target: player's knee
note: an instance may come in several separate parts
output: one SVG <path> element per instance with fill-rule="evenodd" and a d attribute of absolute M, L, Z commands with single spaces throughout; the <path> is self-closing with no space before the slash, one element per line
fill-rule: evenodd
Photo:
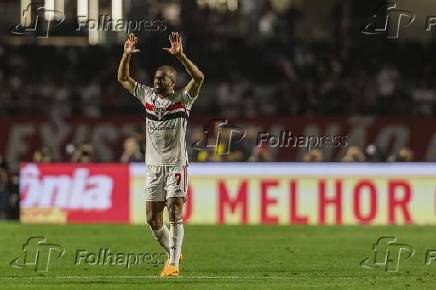
<path fill-rule="evenodd" d="M 179 205 L 175 203 L 172 203 L 168 205 L 168 209 L 169 219 L 171 221 L 177 221 L 181 219 L 182 215 L 182 206 Z"/>
<path fill-rule="evenodd" d="M 156 230 L 162 227 L 163 223 L 162 220 L 158 219 L 157 217 L 152 215 L 153 214 L 147 214 L 146 217 L 147 224 L 154 230 Z"/>

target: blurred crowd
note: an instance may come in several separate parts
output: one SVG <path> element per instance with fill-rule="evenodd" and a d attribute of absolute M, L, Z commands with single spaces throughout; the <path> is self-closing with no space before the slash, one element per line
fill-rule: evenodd
<path fill-rule="evenodd" d="M 19 180 L 18 176 L 9 172 L 8 165 L 0 154 L 0 219 L 18 219 L 19 189 Z"/>
<path fill-rule="evenodd" d="M 229 40 L 224 37 L 220 41 L 225 42 L 212 52 L 207 43 L 195 45 L 206 47 L 201 50 L 196 50 L 193 59 L 205 71 L 207 79 L 195 110 L 196 116 L 210 114 L 222 117 L 242 116 L 247 117 L 278 116 L 347 115 L 404 115 L 435 116 L 436 93 L 434 78 L 436 65 L 431 56 L 436 48 L 415 45 L 393 46 L 385 53 L 381 52 L 375 57 L 370 57 L 358 52 L 351 58 L 344 60 L 334 54 L 328 45 L 294 46 L 282 51 L 264 45 L 257 47 L 245 42 L 241 39 L 228 46 Z M 19 115 L 82 116 L 94 118 L 109 114 L 141 114 L 139 108 L 115 80 L 116 71 L 122 47 L 95 47 L 88 49 L 73 47 L 15 47 L 0 46 L 0 115 Z M 156 59 L 169 60 L 152 54 L 157 51 L 153 49 L 149 52 L 135 56 L 132 74 L 138 81 L 151 84 L 154 69 L 158 66 Z M 179 88 L 187 81 L 184 73 L 180 73 Z M 408 55 L 400 59 L 391 59 L 396 55 Z M 229 57 L 229 50 L 235 56 Z M 193 45 L 187 47 L 188 53 Z"/>
<path fill-rule="evenodd" d="M 205 72 L 206 80 L 195 109 L 196 115 L 213 115 L 223 117 L 241 116 L 252 117 L 297 115 L 301 116 L 324 115 L 398 115 L 435 116 L 436 94 L 436 84 L 433 77 L 436 73 L 435 42 L 423 43 L 400 42 L 382 38 L 369 39 L 362 36 L 357 18 L 350 16 L 348 10 L 362 13 L 373 8 L 371 3 L 360 9 L 357 3 L 349 7 L 351 1 L 337 1 L 331 8 L 328 27 L 320 27 L 321 23 L 313 24 L 330 36 L 303 40 L 296 38 L 296 30 L 307 16 L 302 11 L 302 1 L 282 1 L 240 0 L 236 11 L 224 11 L 219 6 L 228 1 L 215 1 L 187 0 L 175 5 L 158 5 L 158 1 L 135 1 L 127 14 L 128 18 L 166 19 L 166 32 L 138 32 L 140 52 L 133 57 L 132 74 L 137 81 L 151 85 L 155 68 L 165 63 L 175 65 L 181 73 L 176 88 L 181 88 L 187 81 L 183 68 L 174 58 L 167 55 L 161 48 L 168 46 L 167 33 L 174 30 L 181 31 L 185 44 L 185 50 L 196 64 Z M 94 46 L 55 46 L 31 44 L 16 46 L 0 42 L 0 114 L 8 115 L 81 116 L 95 118 L 109 114 L 141 114 L 140 109 L 116 81 L 116 71 L 122 52 L 122 44 L 112 42 Z M 213 1 L 215 8 L 206 7 Z M 76 1 L 66 1 L 71 5 L 75 5 Z"/>
<path fill-rule="evenodd" d="M 256 140 L 247 133 L 245 138 L 240 141 L 237 137 L 230 140 L 224 138 L 215 145 L 211 143 L 207 144 L 208 140 L 217 140 L 217 135 L 208 136 L 206 141 L 201 135 L 200 129 L 198 132 L 192 132 L 188 141 L 188 149 L 189 160 L 193 162 L 279 162 L 276 149 L 264 143 L 257 145 Z M 325 158 L 322 149 L 313 149 L 309 150 L 303 149 L 304 153 L 299 161 L 296 157 L 295 161 L 308 162 L 411 162 L 416 161 L 413 150 L 409 147 L 403 147 L 391 156 L 373 144 L 369 144 L 365 148 L 355 145 L 351 145 L 341 149 L 335 158 Z M 76 147 L 70 143 L 67 147 L 67 157 L 63 160 L 54 160 L 51 150 L 47 147 L 43 147 L 33 153 L 32 161 L 40 163 L 62 162 L 87 163 L 100 162 L 97 158 L 92 144 L 82 144 Z M 118 160 L 112 160 L 109 162 L 119 162 L 123 163 L 138 162 L 144 162 L 145 150 L 144 137 L 140 134 L 136 134 L 124 139 L 122 151 L 119 155 Z M 220 134 L 226 134 L 221 131 Z"/>

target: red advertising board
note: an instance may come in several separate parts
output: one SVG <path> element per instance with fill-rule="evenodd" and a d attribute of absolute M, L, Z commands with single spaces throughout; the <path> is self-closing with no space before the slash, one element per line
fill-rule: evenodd
<path fill-rule="evenodd" d="M 436 163 L 246 163 L 240 163 L 192 163 L 189 167 L 189 187 L 183 214 L 183 222 L 191 224 L 233 224 L 334 225 L 376 225 L 409 224 L 436 225 Z M 118 164 L 41 164 L 27 163 L 21 165 L 20 180 L 20 218 L 22 223 L 130 223 L 145 224 L 144 185 L 146 168 L 144 163 Z"/>
<path fill-rule="evenodd" d="M 129 223 L 129 167 L 125 164 L 91 164 L 87 165 L 81 164 L 45 164 L 23 163 L 20 170 L 20 203 L 21 213 L 20 217 L 22 222 L 87 223 Z"/>

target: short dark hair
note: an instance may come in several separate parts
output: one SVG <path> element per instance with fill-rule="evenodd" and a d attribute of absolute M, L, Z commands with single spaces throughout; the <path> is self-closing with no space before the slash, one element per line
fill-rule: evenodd
<path fill-rule="evenodd" d="M 163 65 L 159 67 L 158 67 L 157 71 L 162 71 L 166 73 L 175 84 L 177 76 L 177 72 L 176 70 L 173 66 L 169 65 Z"/>

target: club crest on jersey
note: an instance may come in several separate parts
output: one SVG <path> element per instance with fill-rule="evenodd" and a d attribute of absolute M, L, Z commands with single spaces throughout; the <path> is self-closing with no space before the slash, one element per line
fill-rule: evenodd
<path fill-rule="evenodd" d="M 154 111 L 158 118 L 160 120 L 163 116 L 166 110 L 166 108 L 164 107 L 156 107 L 155 105 L 154 110 Z"/>

